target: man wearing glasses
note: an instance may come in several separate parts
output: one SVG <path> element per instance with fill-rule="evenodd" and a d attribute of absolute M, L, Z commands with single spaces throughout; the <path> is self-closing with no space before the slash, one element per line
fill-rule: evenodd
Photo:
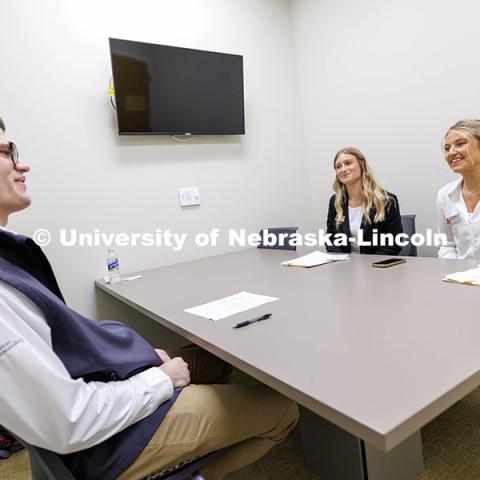
<path fill-rule="evenodd" d="M 5 125 L 0 118 L 0 128 L 2 131 L 0 138 L 0 153 L 3 157 L 10 158 L 10 164 L 7 162 L 2 162 L 0 166 L 1 185 L 0 196 L 0 225 L 6 225 L 9 214 L 17 211 L 22 210 L 30 205 L 31 200 L 26 191 L 25 178 L 25 174 L 30 171 L 30 167 L 25 163 L 19 162 L 18 151 L 14 143 L 6 141 L 5 132 Z"/>
<path fill-rule="evenodd" d="M 133 330 L 117 321 L 98 322 L 87 319 L 66 306 L 49 262 L 39 247 L 29 238 L 4 229 L 10 214 L 27 208 L 31 202 L 24 179 L 31 167 L 19 159 L 17 147 L 6 136 L 4 122 L 0 119 L 0 424 L 29 443 L 57 452 L 77 479 L 128 480 L 140 479 L 176 464 L 221 449 L 222 453 L 201 469 L 205 479 L 219 479 L 261 457 L 272 447 L 284 439 L 296 423 L 298 412 L 295 404 L 263 385 L 217 385 L 229 379 L 229 369 L 227 365 L 198 348 L 186 349 L 172 359 L 164 350 L 156 350 Z M 201 377 L 203 382 L 216 384 L 193 384 Z"/>

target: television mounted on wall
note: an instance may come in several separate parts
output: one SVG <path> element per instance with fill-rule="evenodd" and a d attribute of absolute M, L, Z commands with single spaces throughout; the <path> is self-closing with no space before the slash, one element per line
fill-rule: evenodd
<path fill-rule="evenodd" d="M 243 56 L 237 55 L 110 38 L 110 47 L 118 126 L 119 135 L 236 135 L 245 134 L 243 76 Z"/>

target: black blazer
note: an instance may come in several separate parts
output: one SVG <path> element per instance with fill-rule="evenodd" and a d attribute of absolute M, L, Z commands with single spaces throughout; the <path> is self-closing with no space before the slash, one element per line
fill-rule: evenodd
<path fill-rule="evenodd" d="M 371 242 L 373 237 L 373 229 L 377 230 L 377 235 L 384 233 L 390 233 L 396 235 L 403 232 L 401 221 L 400 211 L 397 197 L 389 192 L 390 201 L 385 211 L 385 220 L 378 223 L 374 223 L 375 209 L 371 210 L 369 216 L 372 221 L 372 224 L 367 224 L 362 220 L 361 227 L 363 230 L 363 240 L 367 242 Z M 327 222 L 327 233 L 333 234 L 331 240 L 333 241 L 335 233 L 343 233 L 349 239 L 351 235 L 349 222 L 348 203 L 348 196 L 342 206 L 344 214 L 344 221 L 336 229 L 336 211 L 334 206 L 335 198 L 335 194 L 330 198 Z M 402 248 L 396 244 L 392 246 L 360 246 L 360 253 L 365 254 L 392 255 L 398 255 Z M 350 242 L 348 239 L 348 245 L 339 247 L 335 246 L 326 246 L 327 252 L 351 253 L 351 247 Z"/>

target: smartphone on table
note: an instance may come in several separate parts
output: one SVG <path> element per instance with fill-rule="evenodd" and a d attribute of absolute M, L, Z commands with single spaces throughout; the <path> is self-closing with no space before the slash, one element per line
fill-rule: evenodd
<path fill-rule="evenodd" d="M 391 258 L 389 259 L 388 259 L 372 263 L 372 267 L 377 268 L 386 268 L 397 265 L 401 264 L 406 263 L 406 259 L 400 258 Z"/>

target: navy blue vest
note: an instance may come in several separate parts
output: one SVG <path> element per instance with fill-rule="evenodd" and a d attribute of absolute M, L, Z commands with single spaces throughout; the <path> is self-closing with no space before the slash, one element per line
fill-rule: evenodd
<path fill-rule="evenodd" d="M 153 347 L 129 327 L 119 322 L 111 321 L 98 322 L 88 319 L 68 308 L 59 296 L 30 274 L 14 265 L 14 254 L 8 261 L 0 257 L 0 279 L 23 293 L 42 311 L 51 329 L 53 351 L 58 355 L 73 378 L 82 378 L 86 381 L 101 381 L 122 380 L 161 362 Z M 176 390 L 172 398 L 160 406 L 153 414 L 134 424 L 98 445 L 82 451 L 60 456 L 75 478 L 89 480 L 97 479 L 112 480 L 118 477 L 138 456 L 144 448 L 177 398 L 179 390 Z M 0 232 L 0 236 L 6 232 Z"/>
<path fill-rule="evenodd" d="M 29 273 L 48 288 L 63 301 L 64 300 L 51 266 L 47 258 L 41 249 L 31 238 L 0 229 L 0 257 L 1 257 Z"/>

